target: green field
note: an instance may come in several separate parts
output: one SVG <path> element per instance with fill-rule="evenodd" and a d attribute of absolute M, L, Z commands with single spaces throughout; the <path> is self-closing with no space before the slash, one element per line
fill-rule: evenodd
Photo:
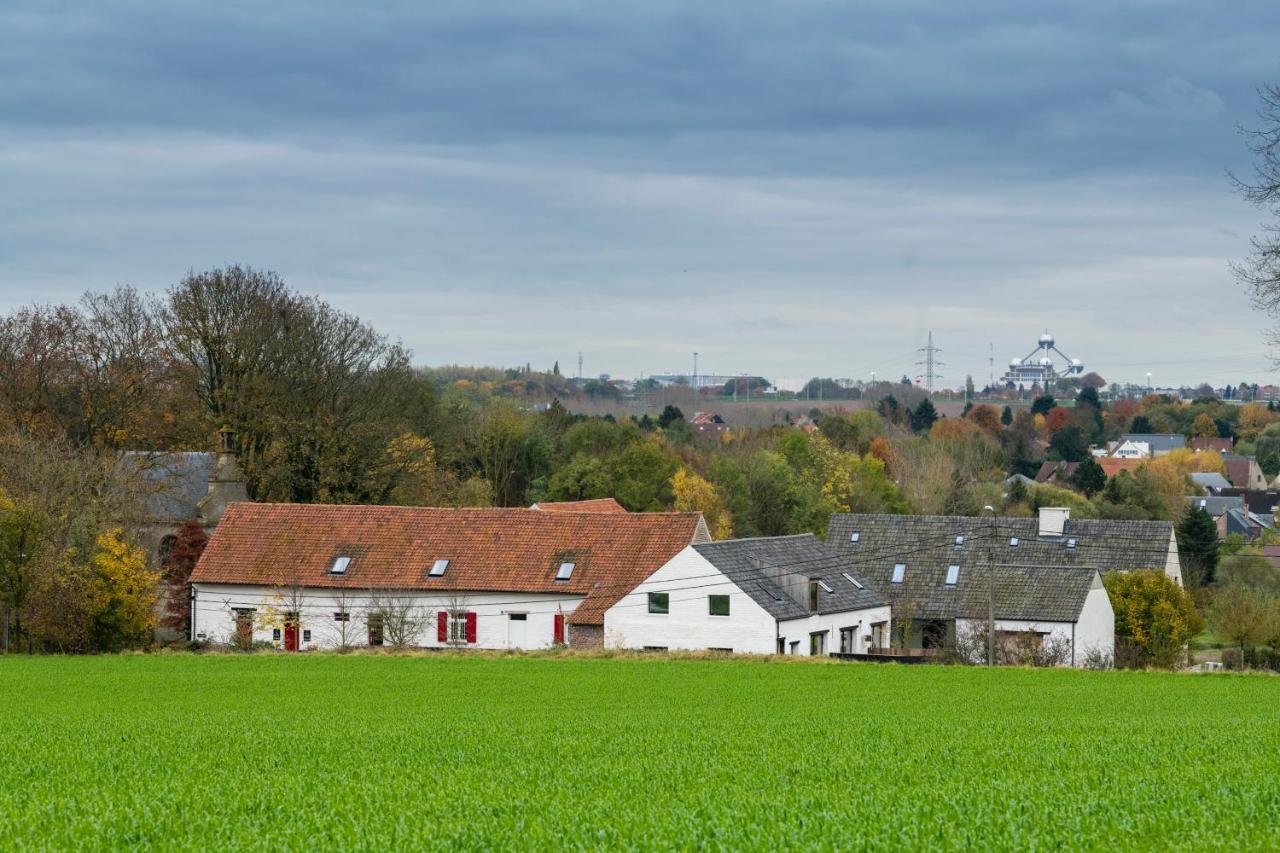
<path fill-rule="evenodd" d="M 863 848 L 1176 849 L 1280 847 L 1280 677 L 1106 673 L 723 660 L 324 655 L 176 656 L 0 659 L 0 847 L 41 849 L 630 848 Z"/>

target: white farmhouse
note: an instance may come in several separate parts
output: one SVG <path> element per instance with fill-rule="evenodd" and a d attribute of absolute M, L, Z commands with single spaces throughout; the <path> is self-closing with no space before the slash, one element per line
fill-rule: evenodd
<path fill-rule="evenodd" d="M 886 597 L 856 574 L 843 558 L 811 534 L 693 544 L 684 549 L 604 612 L 605 647 L 662 650 L 718 650 L 737 653 L 819 655 L 831 653 L 866 654 L 887 643 L 890 613 Z"/>
<path fill-rule="evenodd" d="M 339 646 L 394 645 L 502 649 L 535 649 L 561 645 L 600 647 L 605 609 L 691 543 L 710 540 L 700 513 L 627 513 L 615 505 L 594 507 L 543 505 L 536 509 L 477 509 L 236 503 L 227 510 L 192 575 L 192 638 L 220 642 L 268 642 L 288 651 Z"/>

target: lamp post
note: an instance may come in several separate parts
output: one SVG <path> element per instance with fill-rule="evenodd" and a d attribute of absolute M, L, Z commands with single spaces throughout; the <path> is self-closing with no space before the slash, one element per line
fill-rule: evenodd
<path fill-rule="evenodd" d="M 997 533 L 997 513 L 993 506 L 987 505 L 982 510 L 991 514 L 991 532 L 988 544 L 988 607 L 987 611 L 988 619 L 988 666 L 994 666 L 994 622 L 995 618 L 994 599 L 995 564 L 994 555 Z"/>

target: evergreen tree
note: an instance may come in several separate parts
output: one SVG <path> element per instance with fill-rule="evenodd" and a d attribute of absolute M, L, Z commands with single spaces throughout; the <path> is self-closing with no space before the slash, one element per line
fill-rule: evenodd
<path fill-rule="evenodd" d="M 925 398 L 911 414 L 911 428 L 918 433 L 926 433 L 938 419 L 937 411 L 930 400 Z"/>
<path fill-rule="evenodd" d="M 1053 409 L 1056 403 L 1055 399 L 1052 395 L 1044 394 L 1035 398 L 1032 403 L 1031 410 L 1031 415 L 1042 414 L 1047 415 L 1049 411 Z"/>
<path fill-rule="evenodd" d="M 1205 509 L 1197 506 L 1190 506 L 1176 527 L 1176 534 L 1181 563 L 1188 578 L 1197 578 L 1200 585 L 1212 584 L 1216 577 L 1216 570 L 1218 563 L 1218 530 L 1214 520 Z"/>
<path fill-rule="evenodd" d="M 1081 462 L 1089 456 L 1087 443 L 1083 432 L 1080 427 L 1074 424 L 1070 424 L 1056 431 L 1050 443 L 1050 448 L 1061 460 L 1069 462 Z"/>
<path fill-rule="evenodd" d="M 1012 410 L 1010 406 L 1006 405 L 1003 409 L 1000 420 L 1003 425 L 1007 427 L 1013 423 L 1014 418 Z"/>
<path fill-rule="evenodd" d="M 657 422 L 659 427 L 665 429 L 674 422 L 684 420 L 683 412 L 676 406 L 668 404 L 663 410 L 659 416 Z"/>
<path fill-rule="evenodd" d="M 1071 484 L 1084 493 L 1087 497 L 1091 497 L 1105 487 L 1106 481 L 1106 476 L 1101 466 L 1091 457 L 1086 457 L 1077 467 L 1070 479 Z"/>
<path fill-rule="evenodd" d="M 1148 418 L 1144 415 L 1138 415 L 1133 420 L 1130 427 L 1130 433 L 1137 434 L 1152 434 L 1153 428 Z"/>
<path fill-rule="evenodd" d="M 554 362 L 553 367 L 552 374 L 557 377 L 561 375 L 559 365 L 558 366 L 558 360 Z"/>

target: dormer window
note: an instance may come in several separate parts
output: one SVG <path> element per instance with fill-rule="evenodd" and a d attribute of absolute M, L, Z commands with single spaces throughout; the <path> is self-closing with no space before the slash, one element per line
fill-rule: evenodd
<path fill-rule="evenodd" d="M 850 543 L 857 544 L 860 540 L 860 532 L 852 532 L 850 536 Z"/>
<path fill-rule="evenodd" d="M 948 586 L 955 586 L 958 582 L 960 567 L 958 564 L 953 564 L 948 566 L 944 583 Z"/>
<path fill-rule="evenodd" d="M 904 580 L 906 565 L 900 563 L 894 565 L 891 580 L 892 583 L 897 584 L 901 584 Z"/>
<path fill-rule="evenodd" d="M 575 562 L 564 562 L 560 564 L 555 577 L 555 581 L 566 581 L 570 579 L 576 567 Z"/>
<path fill-rule="evenodd" d="M 351 560 L 350 556 L 339 556 L 335 558 L 329 572 L 335 575 L 345 574 Z"/>
<path fill-rule="evenodd" d="M 438 559 L 433 564 L 429 572 L 429 577 L 441 577 L 445 574 L 450 562 L 448 559 Z"/>

